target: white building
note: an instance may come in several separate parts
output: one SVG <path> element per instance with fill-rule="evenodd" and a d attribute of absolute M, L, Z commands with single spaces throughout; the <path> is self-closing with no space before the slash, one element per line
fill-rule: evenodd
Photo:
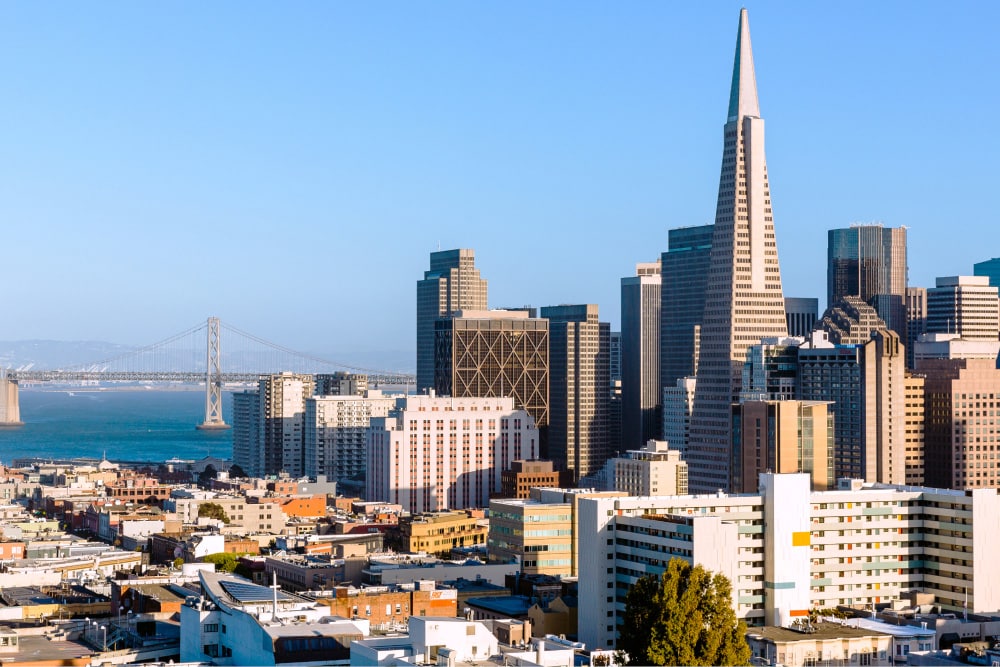
<path fill-rule="evenodd" d="M 916 590 L 932 594 L 944 609 L 961 612 L 968 596 L 968 612 L 985 612 L 1000 609 L 1000 568 L 995 567 L 995 555 L 1000 547 L 1000 495 L 995 488 L 960 491 L 863 483 L 846 479 L 837 491 L 810 492 L 807 474 L 761 474 L 760 494 L 581 498 L 578 507 L 580 640 L 595 648 L 613 647 L 627 591 L 642 575 L 662 573 L 671 557 L 679 557 L 725 574 L 733 585 L 734 609 L 750 625 L 783 625 L 813 609 L 886 603 L 899 599 L 902 592 Z"/>
<path fill-rule="evenodd" d="M 372 418 L 367 456 L 366 499 L 396 503 L 412 513 L 488 506 L 490 494 L 501 491 L 501 471 L 509 467 L 514 460 L 538 458 L 538 430 L 533 419 L 526 411 L 514 409 L 514 398 L 463 398 L 439 397 L 432 394 L 399 398 L 389 417 Z"/>
<path fill-rule="evenodd" d="M 997 287 L 990 286 L 988 276 L 953 276 L 936 278 L 936 287 L 927 290 L 927 319 L 926 332 L 931 333 L 954 333 L 966 340 L 997 341 L 1000 328 L 1000 300 Z"/>
<path fill-rule="evenodd" d="M 460 618 L 411 616 L 408 621 L 409 636 L 365 639 L 352 642 L 350 648 L 350 664 L 377 666 L 384 665 L 453 664 L 467 662 L 485 662 L 492 656 L 500 654 L 498 639 L 481 623 Z"/>
<path fill-rule="evenodd" d="M 275 665 L 284 663 L 349 664 L 351 642 L 369 635 L 369 622 L 363 619 L 345 620 L 329 616 L 329 607 L 279 590 L 254 584 L 240 577 L 201 571 L 199 575 L 203 593 L 201 597 L 191 596 L 181 609 L 181 662 L 210 662 L 217 665 Z"/>
<path fill-rule="evenodd" d="M 365 448 L 368 428 L 372 417 L 386 417 L 395 403 L 396 396 L 384 396 L 380 390 L 370 390 L 361 395 L 339 395 L 315 396 L 307 399 L 305 406 L 305 434 L 304 471 L 306 476 L 315 477 L 322 475 L 337 480 L 362 477 L 366 469 Z"/>

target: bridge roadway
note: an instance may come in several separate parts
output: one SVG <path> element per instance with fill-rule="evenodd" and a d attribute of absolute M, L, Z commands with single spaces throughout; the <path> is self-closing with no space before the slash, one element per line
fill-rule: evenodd
<path fill-rule="evenodd" d="M 91 381 L 110 382 L 165 382 L 204 383 L 206 379 L 206 372 L 91 371 L 30 370 L 26 371 L 8 370 L 5 375 L 8 380 L 23 382 Z M 415 376 L 407 374 L 368 374 L 368 381 L 370 386 L 385 385 L 406 385 L 415 383 Z M 235 373 L 229 372 L 214 376 L 213 380 L 225 383 L 248 383 L 255 382 L 270 373 Z"/>

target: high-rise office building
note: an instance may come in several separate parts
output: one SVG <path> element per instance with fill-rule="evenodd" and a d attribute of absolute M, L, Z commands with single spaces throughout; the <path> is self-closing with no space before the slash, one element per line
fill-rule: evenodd
<path fill-rule="evenodd" d="M 1000 335 L 1000 300 L 997 287 L 991 286 L 987 276 L 954 276 L 936 278 L 936 287 L 927 290 L 927 333 L 953 333 L 968 341 L 996 341 Z"/>
<path fill-rule="evenodd" d="M 740 13 L 728 117 L 724 129 L 724 147 L 701 334 L 695 401 L 687 453 L 690 487 L 695 493 L 727 489 L 730 483 L 731 406 L 738 391 L 747 348 L 768 336 L 786 337 L 787 329 L 764 148 L 764 123 L 759 111 L 747 13 L 745 8 Z"/>
<path fill-rule="evenodd" d="M 978 276 L 984 276 L 989 278 L 989 284 L 994 287 L 1000 288 L 1000 258 L 993 258 L 988 260 L 974 264 L 974 268 L 973 275 Z"/>
<path fill-rule="evenodd" d="M 449 318 L 438 319 L 435 330 L 435 389 L 438 395 L 458 397 L 512 397 L 517 408 L 526 410 L 534 419 L 538 429 L 545 429 L 549 422 L 549 321 L 543 318 L 532 317 L 529 310 L 495 310 L 483 311 L 461 310 Z"/>
<path fill-rule="evenodd" d="M 915 343 L 919 336 L 926 333 L 927 305 L 927 289 L 922 287 L 906 287 L 906 308 L 907 326 L 906 355 L 908 368 L 914 368 L 914 357 Z"/>
<path fill-rule="evenodd" d="M 672 388 L 678 379 L 695 376 L 697 368 L 698 348 L 714 228 L 714 224 L 673 229 L 668 231 L 669 250 L 661 254 L 661 326 L 660 339 L 661 387 Z"/>
<path fill-rule="evenodd" d="M 696 384 L 696 377 L 685 377 L 677 380 L 673 386 L 664 388 L 662 393 L 663 417 L 663 440 L 667 441 L 671 448 L 680 452 L 682 456 L 686 456 L 687 448 L 690 435 L 690 424 Z"/>
<path fill-rule="evenodd" d="M 546 451 L 542 456 L 553 461 L 559 469 L 569 471 L 573 482 L 600 471 L 611 454 L 608 444 L 608 425 L 610 324 L 599 321 L 597 304 L 542 307 L 541 316 L 549 320 L 550 342 L 549 354 L 550 382 L 549 400 L 550 412 Z"/>
<path fill-rule="evenodd" d="M 887 324 L 879 316 L 875 309 L 859 297 L 855 296 L 843 296 L 829 306 L 815 328 L 824 331 L 829 335 L 829 339 L 832 343 L 840 345 L 858 345 L 866 343 L 870 339 L 872 331 L 887 329 Z"/>
<path fill-rule="evenodd" d="M 901 484 L 905 482 L 905 410 L 905 367 L 902 346 L 895 332 L 881 330 L 873 333 L 870 340 L 863 345 L 834 345 L 825 339 L 824 332 L 815 332 L 810 340 L 799 348 L 799 400 L 831 401 L 835 427 L 834 472 L 836 478 L 847 477 L 874 482 Z"/>
<path fill-rule="evenodd" d="M 752 400 L 767 401 L 793 400 L 797 394 L 798 372 L 798 347 L 805 342 L 805 338 L 789 336 L 785 338 L 766 338 L 749 348 L 743 368 L 739 402 Z"/>
<path fill-rule="evenodd" d="M 368 376 L 364 374 L 358 374 L 347 372 L 335 372 L 328 374 L 316 374 L 314 394 L 318 396 L 333 396 L 364 395 L 368 388 Z"/>
<path fill-rule="evenodd" d="M 732 490 L 736 493 L 757 493 L 759 474 L 766 472 L 785 473 L 809 473 L 812 490 L 827 490 L 834 486 L 834 420 L 829 401 L 777 400 L 752 400 L 732 405 L 733 440 L 732 457 Z"/>
<path fill-rule="evenodd" d="M 891 228 L 880 225 L 854 225 L 848 228 L 828 230 L 828 306 L 845 296 L 857 296 L 872 306 L 889 327 L 901 336 L 906 336 L 907 241 L 905 227 Z"/>
<path fill-rule="evenodd" d="M 907 374 L 904 380 L 906 393 L 905 398 L 906 403 L 905 424 L 905 484 L 919 486 L 925 484 L 925 441 L 924 437 L 925 425 L 925 377 L 921 375 Z"/>
<path fill-rule="evenodd" d="M 661 429 L 660 342 L 661 283 L 660 262 L 637 264 L 636 275 L 621 279 L 622 389 L 621 445 L 624 450 L 638 450 L 647 442 L 661 437 Z"/>
<path fill-rule="evenodd" d="M 474 249 L 454 249 L 430 253 L 430 269 L 424 273 L 424 278 L 417 282 L 417 391 L 421 392 L 434 387 L 434 355 L 435 323 L 438 318 L 451 316 L 455 311 L 466 309 L 473 310 L 485 310 L 487 306 L 487 281 L 481 278 L 475 263 Z"/>
<path fill-rule="evenodd" d="M 249 477 L 264 477 L 262 450 L 260 446 L 261 433 L 260 426 L 260 396 L 258 391 L 249 391 L 233 392 L 232 396 L 233 414 L 233 462 L 241 468 Z"/>
<path fill-rule="evenodd" d="M 611 331 L 610 336 L 610 355 L 609 359 L 610 379 L 613 386 L 622 380 L 622 365 L 623 361 L 622 354 L 622 332 Z"/>
<path fill-rule="evenodd" d="M 789 336 L 807 337 L 813 329 L 818 318 L 818 298 L 807 298 L 785 297 L 786 322 Z"/>

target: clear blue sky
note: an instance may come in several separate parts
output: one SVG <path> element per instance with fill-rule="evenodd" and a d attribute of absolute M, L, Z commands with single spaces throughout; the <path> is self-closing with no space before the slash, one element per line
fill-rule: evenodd
<path fill-rule="evenodd" d="M 415 285 L 435 248 L 473 247 L 494 306 L 598 302 L 603 317 L 618 328 L 620 279 L 665 249 L 668 228 L 712 222 L 739 7 L 731 2 L 242 2 L 9 2 L 0 4 L 0 206 L 4 279 L 0 339 L 84 339 L 149 344 L 215 315 L 263 338 L 348 361 L 413 357 Z M 971 274 L 973 262 L 1000 255 L 996 174 L 1000 3 L 859 2 L 827 3 L 762 2 L 748 5 L 785 295 L 825 297 L 825 231 L 859 221 L 909 226 L 910 284 L 931 286 L 936 275 Z"/>

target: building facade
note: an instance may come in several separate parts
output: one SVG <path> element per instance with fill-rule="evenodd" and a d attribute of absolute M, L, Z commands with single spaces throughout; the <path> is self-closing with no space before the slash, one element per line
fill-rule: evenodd
<path fill-rule="evenodd" d="M 661 438 L 662 402 L 660 376 L 661 268 L 659 263 L 645 263 L 636 265 L 636 275 L 621 279 L 621 382 L 622 407 L 621 428 L 622 438 L 621 447 L 625 449 L 639 449 L 647 440 Z"/>
<path fill-rule="evenodd" d="M 642 449 L 626 451 L 622 457 L 617 457 L 609 461 L 611 489 L 631 495 L 685 495 L 688 491 L 688 466 L 682 459 L 679 451 L 670 448 L 666 441 L 649 440 Z"/>
<path fill-rule="evenodd" d="M 936 287 L 927 290 L 927 333 L 935 333 L 958 334 L 963 340 L 978 341 L 997 341 L 1000 335 L 1000 289 L 989 284 L 989 278 L 985 276 L 954 276 L 936 278 Z"/>
<path fill-rule="evenodd" d="M 727 489 L 730 482 L 730 408 L 739 389 L 739 380 L 748 347 L 769 336 L 787 337 L 783 296 L 764 147 L 764 123 L 759 111 L 747 11 L 743 9 L 740 15 L 728 117 L 724 129 L 724 147 L 701 336 L 695 397 L 687 455 L 691 489 L 699 493 Z"/>
<path fill-rule="evenodd" d="M 872 306 L 890 329 L 906 337 L 907 244 L 905 227 L 891 228 L 877 225 L 854 225 L 845 229 L 834 229 L 828 231 L 828 278 L 827 303 L 832 304 L 846 296 L 856 296 Z"/>
<path fill-rule="evenodd" d="M 572 518 L 572 506 L 568 503 L 545 503 L 532 499 L 495 499 L 490 502 L 490 519 L 488 547 L 490 561 L 498 563 L 520 563 L 520 573 L 527 575 L 544 574 L 548 575 L 569 576 L 572 571 L 572 547 L 573 541 Z"/>
<path fill-rule="evenodd" d="M 538 430 L 528 412 L 515 409 L 513 398 L 462 398 L 423 395 L 400 398 L 388 417 L 372 418 L 367 451 L 366 500 L 397 503 L 411 513 L 487 506 L 491 495 L 500 491 L 501 472 L 515 460 L 538 457 Z"/>
<path fill-rule="evenodd" d="M 663 388 L 673 387 L 678 379 L 696 375 L 701 325 L 704 312 L 705 297 L 714 229 L 713 224 L 673 229 L 668 231 L 668 251 L 661 254 L 661 327 L 660 338 L 661 384 Z"/>
<path fill-rule="evenodd" d="M 437 320 L 435 327 L 434 386 L 437 395 L 461 397 L 513 397 L 517 408 L 526 410 L 534 419 L 538 429 L 543 429 L 549 424 L 549 323 L 547 319 L 532 317 L 526 310 L 505 310 L 475 311 L 461 310 L 450 318 Z"/>
<path fill-rule="evenodd" d="M 1000 258 L 994 258 L 973 264 L 974 268 L 973 275 L 978 276 L 984 276 L 988 278 L 990 286 L 1000 288 Z"/>
<path fill-rule="evenodd" d="M 417 347 L 417 391 L 421 392 L 434 387 L 434 359 L 435 323 L 438 318 L 451 316 L 455 311 L 467 309 L 484 311 L 487 307 L 488 284 L 486 280 L 481 278 L 478 270 L 475 266 L 475 255 L 473 249 L 453 249 L 430 253 L 430 269 L 424 272 L 424 278 L 417 282 L 417 320 L 416 325 Z"/>
<path fill-rule="evenodd" d="M 541 316 L 549 320 L 550 342 L 550 418 L 547 436 L 547 453 L 543 452 L 559 469 L 569 471 L 574 482 L 601 469 L 611 454 L 608 445 L 608 411 L 610 379 L 609 364 L 610 324 L 599 321 L 598 307 L 594 304 L 541 307 Z"/>
<path fill-rule="evenodd" d="M 808 336 L 815 326 L 818 316 L 818 298 L 807 298 L 785 297 L 786 321 L 789 335 L 799 337 Z"/>
<path fill-rule="evenodd" d="M 922 287 L 907 287 L 906 294 L 907 338 L 906 342 L 907 350 L 907 368 L 914 369 L 914 344 L 921 334 L 926 333 L 927 317 L 927 289 Z"/>
<path fill-rule="evenodd" d="M 322 475 L 334 480 L 362 479 L 366 469 L 365 449 L 371 417 L 385 417 L 395 405 L 395 396 L 384 396 L 380 390 L 366 390 L 363 395 L 357 395 L 352 392 L 338 395 L 318 395 L 306 399 L 304 422 L 304 474 L 314 479 Z"/>
<path fill-rule="evenodd" d="M 678 378 L 673 387 L 665 387 L 663 391 L 663 438 L 671 448 L 677 450 L 684 457 L 687 449 L 690 432 L 691 413 L 693 408 L 696 383 L 696 378 L 692 377 Z"/>

